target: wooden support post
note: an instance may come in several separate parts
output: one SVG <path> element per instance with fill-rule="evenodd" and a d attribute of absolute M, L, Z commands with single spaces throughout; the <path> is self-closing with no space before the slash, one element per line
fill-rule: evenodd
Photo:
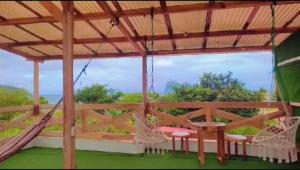
<path fill-rule="evenodd" d="M 73 75 L 73 41 L 74 33 L 73 10 L 73 1 L 62 1 L 63 9 L 62 23 L 63 25 L 63 79 L 64 99 L 63 103 L 64 117 L 63 121 L 64 125 L 63 132 L 64 159 L 64 169 L 75 169 L 75 131 L 74 133 L 75 127 L 75 117 L 74 98 Z"/>
<path fill-rule="evenodd" d="M 143 55 L 145 56 L 142 56 L 142 78 L 143 82 L 142 80 L 143 86 L 143 100 L 144 106 L 146 107 L 145 109 L 145 113 L 144 113 L 146 116 L 148 109 L 148 85 L 147 70 L 147 55 Z"/>
<path fill-rule="evenodd" d="M 39 61 L 35 60 L 34 61 L 34 103 L 33 114 L 35 115 L 39 114 L 39 102 L 40 98 L 39 93 Z"/>

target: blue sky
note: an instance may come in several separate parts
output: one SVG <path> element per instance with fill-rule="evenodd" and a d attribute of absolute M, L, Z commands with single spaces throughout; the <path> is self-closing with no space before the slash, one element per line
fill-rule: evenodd
<path fill-rule="evenodd" d="M 165 91 L 166 83 L 170 81 L 194 83 L 199 81 L 199 77 L 205 72 L 224 73 L 228 71 L 233 72 L 233 77 L 237 78 L 246 84 L 246 87 L 253 90 L 261 88 L 269 89 L 271 81 L 271 53 L 267 52 L 261 52 L 257 53 L 243 53 L 221 54 L 186 55 L 180 56 L 168 56 L 154 57 L 154 87 L 157 92 L 162 93 Z M 120 90 L 124 92 L 142 92 L 141 63 L 141 58 L 121 58 L 119 59 L 94 59 L 87 70 L 87 75 L 82 77 L 75 88 L 79 88 L 96 83 L 105 84 L 112 88 Z M 24 88 L 31 92 L 33 91 L 33 62 L 27 61 L 22 57 L 0 50 L 0 69 L 1 85 L 10 85 Z M 40 92 L 42 95 L 55 94 L 62 94 L 62 61 L 47 61 L 40 65 Z M 88 60 L 76 60 L 74 63 L 74 76 L 78 74 L 81 69 Z M 151 57 L 148 62 L 149 76 L 151 65 Z"/>

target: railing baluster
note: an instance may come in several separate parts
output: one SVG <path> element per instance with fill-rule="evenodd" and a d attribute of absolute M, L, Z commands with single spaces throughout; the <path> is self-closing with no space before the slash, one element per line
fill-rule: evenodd
<path fill-rule="evenodd" d="M 81 122 L 82 124 L 81 131 L 84 132 L 82 133 L 87 132 L 87 122 L 88 124 L 87 119 L 87 115 L 86 110 L 82 110 L 82 122 Z"/>

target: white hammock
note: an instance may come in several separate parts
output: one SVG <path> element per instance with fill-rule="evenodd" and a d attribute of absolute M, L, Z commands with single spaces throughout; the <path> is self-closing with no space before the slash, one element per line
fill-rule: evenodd
<path fill-rule="evenodd" d="M 297 129 L 300 123 L 300 117 L 290 117 L 283 120 L 277 127 L 271 126 L 273 127 L 267 127 L 262 130 L 255 136 L 254 137 L 252 141 L 252 152 L 255 152 L 258 156 L 264 158 L 262 159 L 267 160 L 268 157 L 270 162 L 274 162 L 273 158 L 274 159 L 278 159 L 278 163 L 282 163 L 282 160 L 285 160 L 286 163 L 298 161 L 297 155 L 296 140 L 296 135 Z M 256 146 L 256 149 L 254 150 L 253 146 Z"/>
<path fill-rule="evenodd" d="M 146 149 L 148 154 L 150 153 L 150 148 L 152 151 L 152 153 L 158 153 L 159 155 L 160 151 L 164 156 L 164 152 L 168 150 L 166 150 L 167 136 L 158 128 L 151 128 L 139 118 L 138 117 L 138 116 L 134 114 L 133 117 L 134 115 L 136 126 L 136 131 L 134 139 L 134 143 L 142 145 L 143 148 Z"/>

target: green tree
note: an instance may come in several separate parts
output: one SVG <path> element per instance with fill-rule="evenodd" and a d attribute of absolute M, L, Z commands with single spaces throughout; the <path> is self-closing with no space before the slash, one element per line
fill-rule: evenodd
<path fill-rule="evenodd" d="M 13 86 L 1 86 L 0 89 L 0 107 L 7 106 L 11 106 L 24 105 L 33 104 L 33 102 L 32 95 L 24 89 L 12 87 Z M 17 112 L 10 113 L 12 112 L 9 113 L 1 113 L 0 116 L 0 120 L 12 120 L 21 114 Z"/>
<path fill-rule="evenodd" d="M 126 93 L 128 94 L 123 94 L 118 101 L 118 103 L 142 103 L 143 101 L 143 94 L 139 93 Z M 150 93 L 149 92 L 148 97 L 151 102 L 154 102 L 158 100 L 159 98 L 159 94 L 155 93 Z"/>
<path fill-rule="evenodd" d="M 177 83 L 172 83 L 173 85 L 172 89 L 173 93 L 169 94 L 160 97 L 160 101 L 167 102 L 213 102 L 217 101 L 226 102 L 232 102 L 234 101 L 239 102 L 243 101 L 245 102 L 256 101 L 260 101 L 265 100 L 266 94 L 266 90 L 261 89 L 256 91 L 251 91 L 246 88 L 244 83 L 237 79 L 232 77 L 232 72 L 228 72 L 224 74 L 204 73 L 202 77 L 199 78 L 199 83 L 191 85 L 186 83 L 181 84 Z M 245 117 L 249 117 L 253 116 L 257 113 L 258 109 L 227 109 L 227 110 Z M 190 109 L 173 109 L 167 111 L 174 115 L 184 114 L 189 111 L 193 111 Z"/>
<path fill-rule="evenodd" d="M 117 101 L 123 94 L 123 93 L 117 90 L 112 89 L 108 89 L 107 86 L 102 85 L 98 84 L 94 84 L 94 85 L 77 90 L 75 97 L 76 101 L 80 103 L 113 103 Z"/>
<path fill-rule="evenodd" d="M 40 104 L 49 104 L 49 102 L 45 97 L 41 96 L 40 99 Z"/>

